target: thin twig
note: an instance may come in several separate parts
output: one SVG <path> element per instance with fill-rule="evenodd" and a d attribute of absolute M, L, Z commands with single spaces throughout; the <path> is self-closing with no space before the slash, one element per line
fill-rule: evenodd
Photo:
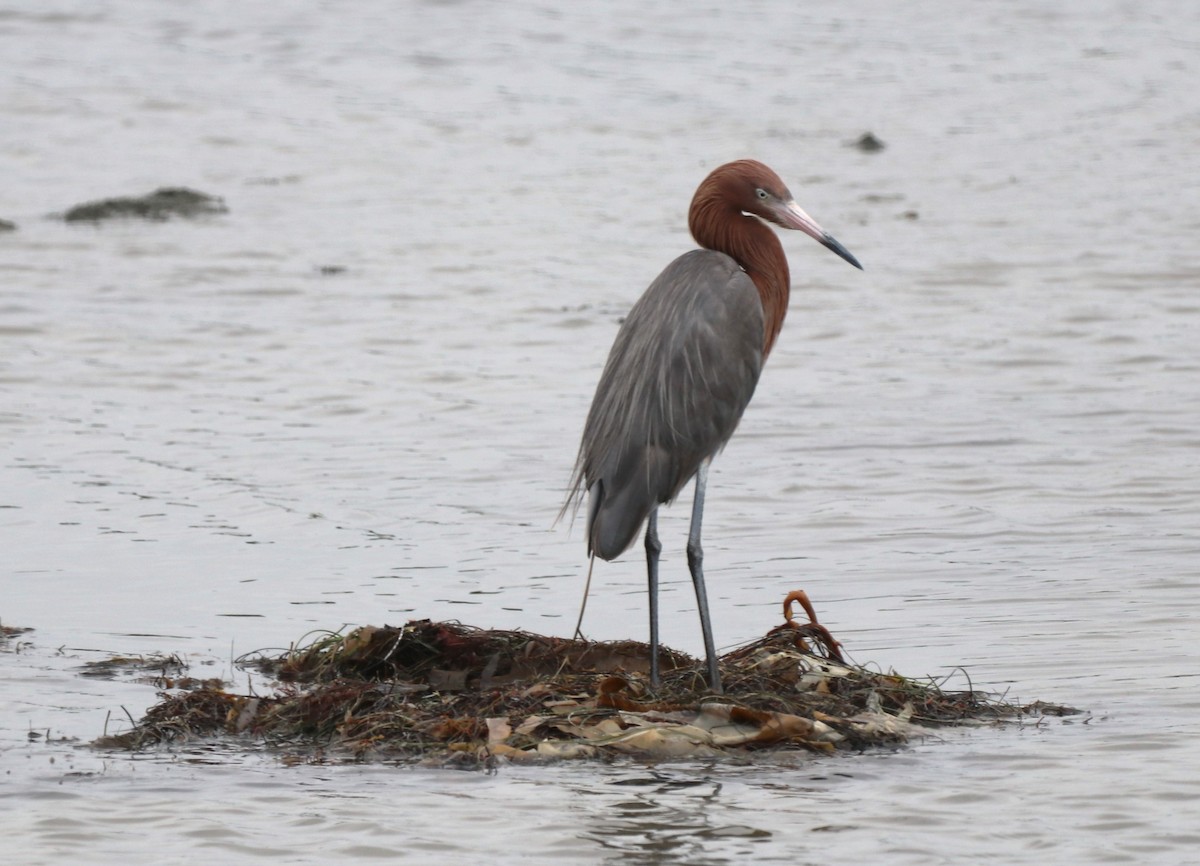
<path fill-rule="evenodd" d="M 590 586 L 595 558 L 594 552 L 589 559 L 589 567 L 586 580 L 578 618 L 574 633 L 574 639 L 581 640 L 585 640 L 581 631 L 581 627 L 590 590 Z"/>

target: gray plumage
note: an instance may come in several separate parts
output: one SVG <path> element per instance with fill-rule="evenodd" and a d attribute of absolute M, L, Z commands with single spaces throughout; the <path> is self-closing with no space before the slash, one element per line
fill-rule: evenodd
<path fill-rule="evenodd" d="M 703 462 L 718 453 L 733 434 L 754 391 L 763 363 L 764 321 L 759 292 L 747 273 L 729 255 L 711 250 L 693 250 L 674 260 L 642 295 L 621 326 L 600 379 L 584 431 L 572 487 L 575 500 L 587 489 L 590 496 L 587 524 L 589 551 L 609 561 L 628 548 L 652 509 L 673 500 Z"/>

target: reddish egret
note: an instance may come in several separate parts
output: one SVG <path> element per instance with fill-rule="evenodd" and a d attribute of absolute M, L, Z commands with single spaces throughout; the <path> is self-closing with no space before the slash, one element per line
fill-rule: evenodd
<path fill-rule="evenodd" d="M 697 598 L 711 690 L 720 694 L 721 686 L 702 570 L 701 526 L 708 466 L 733 433 L 753 393 L 763 365 L 783 324 L 790 292 L 788 263 L 779 239 L 766 223 L 804 232 L 861 270 L 857 259 L 802 210 L 777 174 L 759 161 L 739 160 L 718 167 L 699 185 L 687 214 L 690 232 L 702 249 L 687 252 L 668 265 L 631 309 L 614 341 L 587 418 L 567 505 L 588 493 L 587 536 L 589 555 L 612 561 L 629 547 L 644 521 L 647 557 L 652 685 L 658 685 L 658 560 L 661 549 L 656 526 L 657 506 L 671 502 L 693 476 L 697 479 L 686 555 Z"/>

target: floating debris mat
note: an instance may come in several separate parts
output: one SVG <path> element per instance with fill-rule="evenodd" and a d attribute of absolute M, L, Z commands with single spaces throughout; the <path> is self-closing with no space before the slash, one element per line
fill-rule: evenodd
<path fill-rule="evenodd" d="M 632 755 L 656 759 L 712 758 L 766 750 L 828 752 L 900 745 L 942 726 L 1022 721 L 1077 712 L 1069 708 L 1039 703 L 1021 706 L 975 691 L 945 691 L 936 681 L 871 670 L 847 661 L 839 644 L 818 621 L 803 593 L 792 593 L 785 604 L 785 622 L 758 640 L 721 657 L 724 694 L 709 693 L 700 661 L 663 647 L 660 655 L 661 685 L 649 687 L 649 646 L 636 642 L 600 642 L 476 628 L 455 622 L 412 621 L 401 627 L 360 627 L 344 633 L 323 633 L 283 653 L 257 652 L 238 660 L 241 667 L 267 673 L 277 684 L 269 696 L 234 694 L 209 681 L 167 692 L 128 732 L 102 738 L 96 745 L 139 749 L 198 736 L 231 735 L 310 755 L 430 759 L 437 762 L 489 765 L 497 760 L 528 761 Z M 810 621 L 795 622 L 791 602 L 800 601 Z"/>

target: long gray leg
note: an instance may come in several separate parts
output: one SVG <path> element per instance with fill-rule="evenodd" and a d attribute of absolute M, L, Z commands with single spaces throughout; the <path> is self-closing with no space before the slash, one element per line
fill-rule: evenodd
<path fill-rule="evenodd" d="M 702 569 L 703 553 L 701 542 L 701 530 L 707 475 L 710 461 L 706 460 L 701 465 L 696 474 L 696 482 L 691 523 L 687 547 L 688 562 L 696 594 L 708 666 L 710 688 L 715 694 L 723 693 L 714 642 Z"/>
<path fill-rule="evenodd" d="M 657 532 L 657 506 L 649 512 L 645 537 L 645 546 L 647 559 L 650 635 L 650 645 L 651 659 L 650 678 L 652 687 L 658 688 L 659 682 L 659 642 L 658 619 L 658 566 L 661 547 Z"/>

